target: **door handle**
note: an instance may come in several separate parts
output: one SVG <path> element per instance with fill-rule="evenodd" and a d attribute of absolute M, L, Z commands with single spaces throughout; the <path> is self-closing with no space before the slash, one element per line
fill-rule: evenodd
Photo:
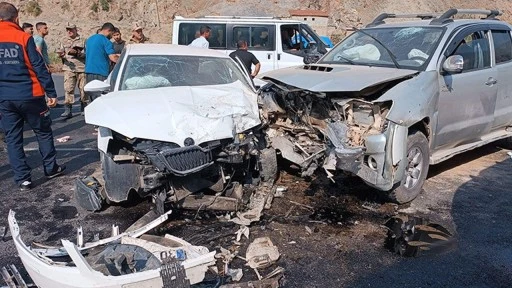
<path fill-rule="evenodd" d="M 487 81 L 486 83 L 485 81 L 485 85 L 489 86 L 493 86 L 493 85 L 497 84 L 497 80 L 492 77 L 489 77 Z"/>
<path fill-rule="evenodd" d="M 278 53 L 277 56 L 277 60 L 281 60 L 281 53 Z"/>
<path fill-rule="evenodd" d="M 272 55 L 272 53 L 268 53 L 267 56 L 268 60 L 270 60 Z"/>

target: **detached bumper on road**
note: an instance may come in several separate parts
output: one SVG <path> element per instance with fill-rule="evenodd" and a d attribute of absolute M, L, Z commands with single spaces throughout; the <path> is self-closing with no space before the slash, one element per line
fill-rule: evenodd
<path fill-rule="evenodd" d="M 26 270 L 36 285 L 41 288 L 76 288 L 97 287 L 106 288 L 163 287 L 163 281 L 160 268 L 147 271 L 131 273 L 117 276 L 105 275 L 93 269 L 81 253 L 82 250 L 105 244 L 113 244 L 125 237 L 135 240 L 131 242 L 145 241 L 137 238 L 141 234 L 125 233 L 87 245 L 83 248 L 79 248 L 68 240 L 62 240 L 63 250 L 70 256 L 71 262 L 57 262 L 42 254 L 39 254 L 24 244 L 20 236 L 20 230 L 15 217 L 15 213 L 11 210 L 8 217 L 9 226 L 18 254 Z M 208 266 L 214 263 L 214 252 L 205 251 L 204 247 L 194 246 L 176 237 L 168 236 L 175 242 L 181 243 L 189 258 L 181 263 L 191 284 L 202 282 Z M 160 255 L 161 251 L 151 251 L 150 253 Z M 167 247 L 169 252 L 176 248 Z M 145 226 L 154 225 L 154 221 Z"/>

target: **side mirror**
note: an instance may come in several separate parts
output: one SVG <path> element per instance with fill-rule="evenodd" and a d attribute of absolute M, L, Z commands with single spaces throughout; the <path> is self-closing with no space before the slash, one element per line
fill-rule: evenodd
<path fill-rule="evenodd" d="M 461 73 L 463 70 L 464 60 L 462 56 L 460 55 L 452 55 L 445 60 L 442 67 L 444 72 L 451 74 Z"/>
<path fill-rule="evenodd" d="M 98 80 L 93 80 L 85 85 L 84 90 L 84 91 L 89 92 L 106 92 L 110 90 L 110 86 L 108 83 Z"/>

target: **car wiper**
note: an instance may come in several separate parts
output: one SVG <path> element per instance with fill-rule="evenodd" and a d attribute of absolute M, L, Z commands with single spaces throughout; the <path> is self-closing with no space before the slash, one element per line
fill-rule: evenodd
<path fill-rule="evenodd" d="M 356 65 L 356 63 L 354 61 L 340 55 L 335 56 L 340 59 L 345 61 L 351 65 Z"/>
<path fill-rule="evenodd" d="M 394 64 L 397 69 L 400 69 L 401 67 L 398 62 L 395 55 L 379 40 L 370 34 L 366 32 L 355 27 L 353 27 L 354 30 L 358 32 L 360 32 L 376 41 L 379 44 L 386 50 Z"/>

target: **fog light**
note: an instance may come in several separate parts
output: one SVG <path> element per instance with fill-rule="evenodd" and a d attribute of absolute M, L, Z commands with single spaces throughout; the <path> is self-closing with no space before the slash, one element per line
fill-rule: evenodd
<path fill-rule="evenodd" d="M 369 156 L 367 162 L 368 166 L 373 170 L 377 170 L 377 162 L 375 158 L 371 156 Z"/>

